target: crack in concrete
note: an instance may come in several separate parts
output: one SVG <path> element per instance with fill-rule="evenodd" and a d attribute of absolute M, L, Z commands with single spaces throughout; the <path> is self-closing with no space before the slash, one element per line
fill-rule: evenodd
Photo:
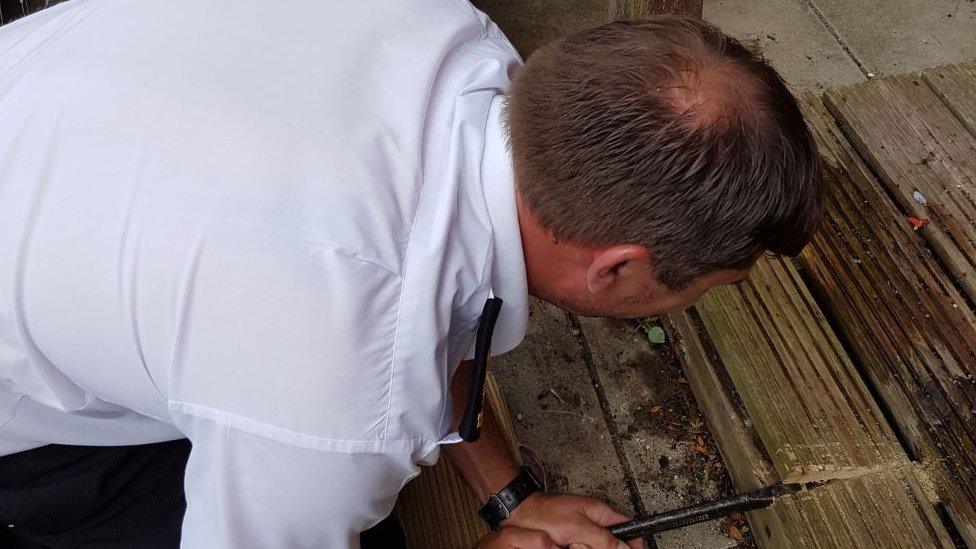
<path fill-rule="evenodd" d="M 805 0 L 806 3 L 837 42 L 866 78 L 873 78 L 874 75 L 853 51 L 849 45 L 844 39 L 836 28 L 829 20 L 821 8 L 815 4 L 813 0 Z"/>
<path fill-rule="evenodd" d="M 598 400 L 607 428 L 611 444 L 622 469 L 629 493 L 632 508 L 637 516 L 647 516 L 647 510 L 639 492 L 635 475 L 620 441 L 620 434 L 614 421 L 609 401 L 604 388 L 600 383 L 592 353 L 580 322 L 573 314 L 566 312 L 566 317 L 573 329 L 574 334 L 581 351 L 581 356 Z"/>

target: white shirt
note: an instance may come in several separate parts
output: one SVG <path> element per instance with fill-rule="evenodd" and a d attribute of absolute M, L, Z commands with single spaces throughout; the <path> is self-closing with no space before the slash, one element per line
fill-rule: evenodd
<path fill-rule="evenodd" d="M 435 461 L 450 424 L 449 382 L 453 369 L 469 350 L 482 307 L 490 291 L 505 300 L 492 351 L 505 353 L 522 339 L 527 318 L 525 273 L 515 208 L 512 171 L 500 118 L 502 96 L 519 56 L 493 23 L 463 0 L 341 2 L 244 0 L 196 3 L 178 10 L 165 0 L 73 0 L 0 29 L 0 456 L 47 444 L 126 445 L 188 437 L 194 444 L 187 468 L 184 548 L 346 547 L 358 544 L 358 533 L 389 513 L 399 488 L 418 472 L 417 464 Z"/>

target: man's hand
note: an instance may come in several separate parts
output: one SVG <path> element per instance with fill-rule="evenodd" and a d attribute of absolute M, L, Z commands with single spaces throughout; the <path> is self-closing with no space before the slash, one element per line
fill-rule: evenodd
<path fill-rule="evenodd" d="M 558 548 L 545 532 L 525 529 L 513 526 L 501 528 L 488 534 L 479 542 L 477 549 L 554 549 Z"/>
<path fill-rule="evenodd" d="M 603 502 L 592 498 L 570 495 L 534 493 L 514 509 L 510 517 L 500 524 L 504 527 L 516 526 L 520 528 L 545 532 L 555 545 L 562 547 L 586 547 L 590 549 L 644 549 L 643 540 L 635 540 L 625 543 L 614 537 L 605 527 L 627 521 L 628 517 L 617 512 Z"/>
<path fill-rule="evenodd" d="M 479 546 L 483 549 L 507 548 L 511 547 L 533 549 L 538 546 L 547 549 L 551 546 L 578 549 L 644 549 L 643 541 L 635 540 L 626 544 L 616 539 L 605 527 L 627 521 L 628 517 L 619 513 L 600 501 L 581 496 L 534 493 L 514 508 L 511 516 L 501 523 L 502 529 L 485 537 Z M 477 442 L 448 445 L 445 449 L 455 467 L 482 503 L 509 483 L 519 472 L 519 465 L 489 405 L 485 410 L 481 436 Z M 459 424 L 467 393 L 470 363 L 462 363 L 452 381 L 454 409 L 454 428 Z M 540 539 L 540 533 L 548 537 Z M 548 539 L 550 546 L 543 544 Z"/>

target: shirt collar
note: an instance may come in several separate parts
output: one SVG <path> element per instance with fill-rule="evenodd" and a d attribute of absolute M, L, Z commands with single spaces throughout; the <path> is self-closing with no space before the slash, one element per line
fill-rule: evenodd
<path fill-rule="evenodd" d="M 492 341 L 492 355 L 498 355 L 514 349 L 524 339 L 528 318 L 528 297 L 526 273 L 516 204 L 514 171 L 502 115 L 505 99 L 503 95 L 497 95 L 492 101 L 486 125 L 484 151 L 481 167 L 485 198 L 493 231 L 493 255 L 491 277 L 491 289 L 494 295 L 502 299 L 503 304 Z"/>

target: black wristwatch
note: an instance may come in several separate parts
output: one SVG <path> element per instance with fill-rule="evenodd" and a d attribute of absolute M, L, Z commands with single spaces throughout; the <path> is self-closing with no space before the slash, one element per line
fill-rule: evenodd
<path fill-rule="evenodd" d="M 529 468 L 522 466 L 519 475 L 504 488 L 491 496 L 488 501 L 479 512 L 480 515 L 492 530 L 496 529 L 501 522 L 509 517 L 513 510 L 532 493 L 543 491 L 543 486 Z"/>

